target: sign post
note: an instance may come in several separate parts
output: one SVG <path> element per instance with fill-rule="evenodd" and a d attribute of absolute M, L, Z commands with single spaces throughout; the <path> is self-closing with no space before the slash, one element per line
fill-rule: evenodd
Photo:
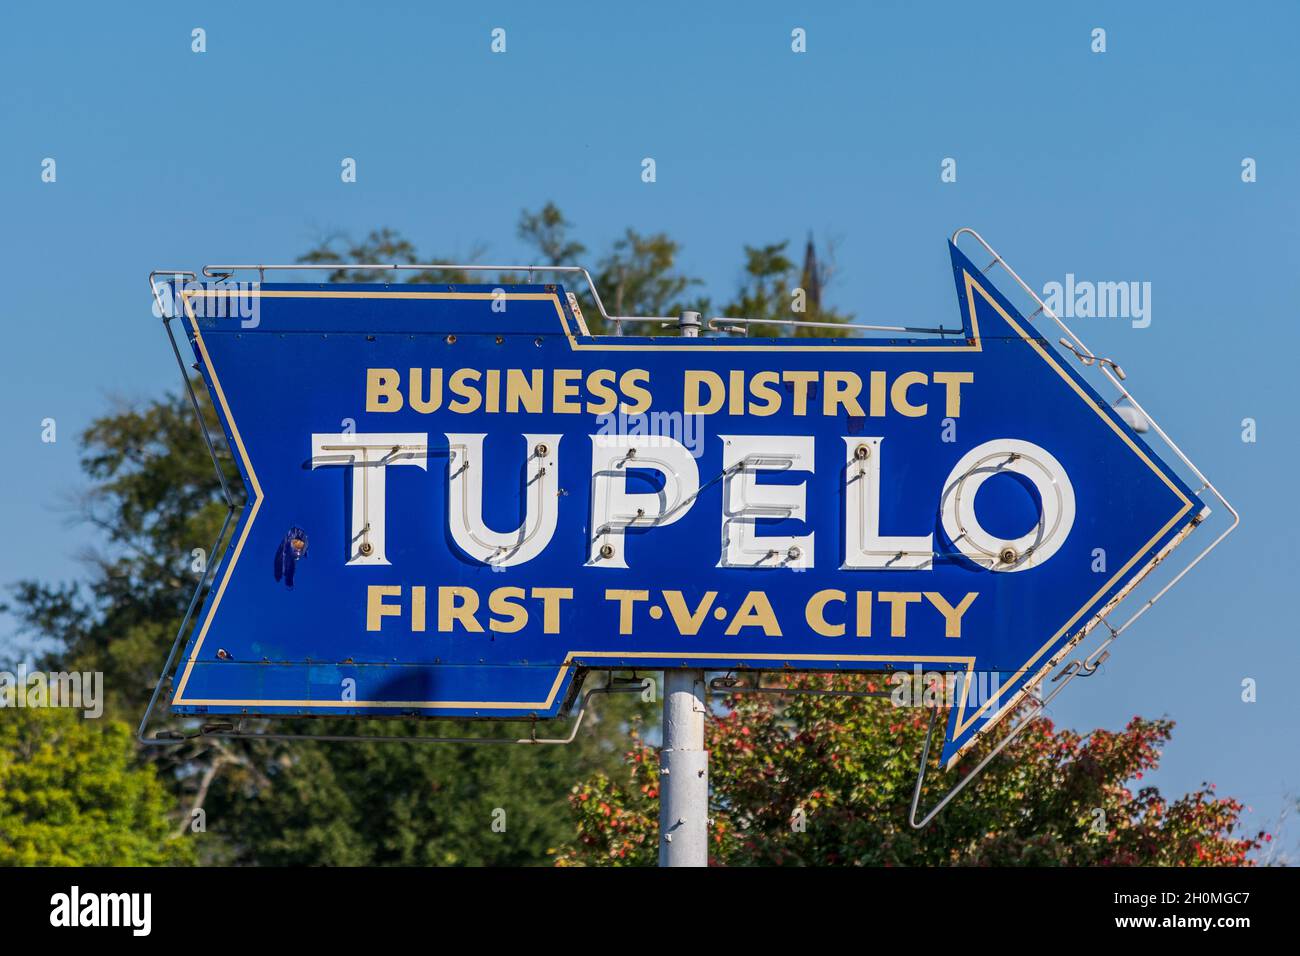
<path fill-rule="evenodd" d="M 704 670 L 670 670 L 665 672 L 663 708 L 663 744 L 660 756 L 660 832 L 659 862 L 662 867 L 703 867 L 708 863 L 708 754 L 704 747 L 704 731 L 706 711 L 705 674 Z"/>
<path fill-rule="evenodd" d="M 708 754 L 703 741 L 707 701 L 704 670 L 665 671 L 662 723 L 663 740 L 660 756 L 660 841 L 659 860 L 662 867 L 708 866 Z M 679 318 L 680 335 L 697 338 L 701 325 L 699 312 L 684 311 Z"/>

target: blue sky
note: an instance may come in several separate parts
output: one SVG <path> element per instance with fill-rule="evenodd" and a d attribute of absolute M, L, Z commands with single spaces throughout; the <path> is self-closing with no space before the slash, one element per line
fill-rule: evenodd
<path fill-rule="evenodd" d="M 1073 686 L 1052 713 L 1067 725 L 1119 727 L 1134 712 L 1179 721 L 1156 783 L 1176 794 L 1209 780 L 1252 806 L 1252 823 L 1267 824 L 1300 789 L 1300 708 L 1287 682 L 1300 665 L 1293 600 L 1294 497 L 1300 232 L 1300 135 L 1294 119 L 1300 76 L 1293 51 L 1300 15 L 1292 4 L 1080 4 L 899 4 L 824 4 L 811 13 L 789 4 L 394 4 L 141 4 L 60 9 L 10 4 L 0 16 L 0 250 L 8 277 L 0 352 L 0 432 L 10 547 L 0 549 L 0 578 L 75 579 L 92 531 L 70 523 L 61 500 L 80 486 L 75 436 L 115 396 L 146 399 L 176 386 L 174 362 L 149 306 L 145 278 L 150 269 L 229 261 L 290 261 L 326 234 L 390 226 L 408 235 L 427 258 L 463 255 L 481 244 L 489 261 L 525 258 L 514 231 L 519 210 L 555 200 L 597 251 L 626 228 L 669 232 L 685 245 L 680 266 L 723 300 L 739 282 L 742 243 L 838 239 L 831 303 L 868 323 L 925 324 L 957 318 L 944 239 L 961 225 L 977 227 L 1035 287 L 1065 278 L 1152 283 L 1151 327 L 1136 330 L 1126 319 L 1081 319 L 1074 327 L 1097 352 L 1120 360 L 1137 395 L 1245 515 L 1240 531 L 1123 639 L 1100 677 Z M 507 54 L 489 53 L 491 28 L 507 29 Z M 358 182 L 340 182 L 341 158 L 357 159 Z M 790 30 L 806 28 L 808 53 L 791 53 Z M 42 444 L 40 422 L 57 419 L 58 443 Z M 207 30 L 207 53 L 190 52 L 192 28 Z M 1239 700 L 1244 677 L 1258 680 L 1258 702 Z M 1092 28 L 1107 29 L 1107 52 L 1090 52 Z M 944 157 L 957 159 L 957 182 L 939 182 Z M 40 182 L 43 158 L 57 159 L 57 183 Z M 1258 182 L 1241 182 L 1242 158 L 1257 160 Z M 641 182 L 641 159 L 656 159 L 657 183 Z M 1258 442 L 1240 440 L 1244 417 L 1257 419 Z"/>

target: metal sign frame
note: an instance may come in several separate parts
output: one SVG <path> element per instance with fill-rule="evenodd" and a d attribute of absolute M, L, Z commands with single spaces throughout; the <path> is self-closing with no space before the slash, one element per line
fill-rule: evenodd
<path fill-rule="evenodd" d="M 909 819 L 912 827 L 924 827 L 1042 713 L 1049 703 L 1078 676 L 1092 676 L 1110 655 L 1109 646 L 1227 537 L 1239 525 L 1239 513 L 1136 399 L 1124 384 L 1127 377 L 1115 360 L 1095 354 L 977 231 L 963 226 L 950 239 L 956 247 L 967 236 L 992 257 L 982 275 L 999 266 L 1038 306 L 1024 317 L 1031 322 L 1043 313 L 1065 334 L 1058 340 L 1084 367 L 1097 369 L 1117 392 L 1113 405 L 1127 404 L 1200 484 L 1192 490 L 1204 506 L 1209 496 L 1222 505 L 1231 520 L 1228 525 L 1117 626 L 1110 622 L 1136 590 L 1205 516 L 1205 507 L 1190 526 L 1157 553 L 1106 606 L 1095 613 L 1024 685 L 1003 713 L 1013 714 L 1028 696 L 1034 702 L 980 761 L 918 821 L 919 804 L 926 777 L 937 707 L 932 709 L 929 731 L 922 749 Z M 538 738 L 534 718 L 532 735 L 519 739 L 381 735 L 344 736 L 244 730 L 244 719 L 205 721 L 194 732 L 160 731 L 148 737 L 147 730 L 163 687 L 168 684 L 201 600 L 210 585 L 209 573 L 219 562 L 211 560 L 200 577 L 136 734 L 141 745 L 173 746 L 198 737 L 380 741 L 481 744 L 562 745 L 573 741 L 581 726 L 593 696 L 642 690 L 642 682 L 619 682 L 611 670 L 607 684 L 581 693 L 578 713 L 567 736 Z M 717 316 L 704 320 L 694 312 L 675 317 L 609 315 L 588 270 L 580 266 L 332 263 L 275 265 L 207 265 L 202 270 L 203 279 L 228 280 L 240 273 L 255 272 L 263 280 L 267 272 L 341 270 L 434 272 L 448 271 L 526 274 L 530 280 L 538 272 L 583 278 L 599 314 L 619 336 L 625 322 L 676 326 L 685 335 L 697 334 L 701 324 L 710 330 L 742 335 L 758 320 Z M 203 415 L 171 324 L 172 316 L 159 295 L 158 278 L 199 280 L 195 273 L 184 270 L 155 270 L 149 274 L 150 288 L 229 511 L 208 554 L 217 556 L 239 509 L 221 465 L 217 445 Z M 749 685 L 741 686 L 729 678 L 715 678 L 705 690 L 727 693 L 809 694 L 852 697 L 882 695 L 877 693 L 762 687 L 760 671 Z M 945 336 L 961 333 L 958 329 L 784 320 L 777 325 Z M 1109 634 L 1088 656 L 1073 659 L 1050 678 L 1056 685 L 1046 697 L 1041 696 L 1044 680 L 1100 624 Z M 581 332 L 588 333 L 575 297 L 569 294 Z M 288 718 L 258 717 L 258 721 L 271 722 Z"/>

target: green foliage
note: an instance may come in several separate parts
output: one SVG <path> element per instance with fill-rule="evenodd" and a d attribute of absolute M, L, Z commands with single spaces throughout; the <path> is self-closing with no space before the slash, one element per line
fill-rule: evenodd
<path fill-rule="evenodd" d="M 1072 731 L 1055 731 L 1048 720 L 1038 720 L 924 831 L 913 830 L 906 821 L 928 714 L 923 709 L 894 707 L 890 701 L 805 696 L 781 699 L 765 695 L 733 695 L 725 712 L 710 716 L 707 732 L 712 806 L 711 863 L 730 865 L 1243 865 L 1266 835 L 1238 835 L 1241 803 L 1216 797 L 1209 786 L 1170 802 L 1153 787 L 1131 787 L 1158 763 L 1160 749 L 1171 735 L 1173 723 L 1134 718 L 1121 734 L 1098 730 L 1084 739 Z M 657 753 L 634 730 L 621 775 L 593 774 L 569 796 L 578 836 L 556 857 L 560 865 L 651 865 L 657 857 Z M 795 686 L 877 689 L 871 677 L 794 678 Z M 931 806 L 956 777 L 939 774 L 935 758 L 921 806 Z M 988 750 L 978 750 L 963 760 L 956 773 L 968 772 Z"/>
<path fill-rule="evenodd" d="M 630 705 L 601 699 L 598 725 L 569 746 L 441 745 L 386 743 L 264 743 L 253 748 L 258 775 L 239 770 L 222 776 L 209 799 L 210 818 L 238 850 L 233 862 L 284 865 L 527 865 L 545 862 L 553 848 L 571 835 L 564 804 L 571 783 L 596 766 L 612 772 L 622 755 L 614 745 L 631 713 Z M 527 723 L 465 725 L 441 722 L 420 726 L 405 722 L 368 721 L 329 725 L 332 733 L 353 734 L 433 733 L 508 738 L 528 735 Z"/>
<path fill-rule="evenodd" d="M 301 263 L 319 265 L 354 263 L 373 265 L 404 265 L 420 263 L 414 244 L 390 229 L 371 230 L 364 240 L 355 242 L 338 235 L 329 236 L 297 260 Z M 387 270 L 346 268 L 341 267 L 327 271 L 327 282 L 334 283 L 405 282 L 410 283 L 466 283 L 487 281 L 486 275 L 455 269 L 413 270 L 396 273 Z M 471 263 L 479 256 L 479 250 L 472 250 L 463 257 Z M 451 262 L 460 257 L 434 257 L 430 262 Z M 518 281 L 518 277 L 511 277 L 503 281 Z"/>
<path fill-rule="evenodd" d="M 195 861 L 194 843 L 170 834 L 167 814 L 174 801 L 150 766 L 138 766 L 130 728 L 116 720 L 85 720 L 78 711 L 61 708 L 5 708 L 0 711 L 0 865 L 121 866 L 186 864 Z"/>
<path fill-rule="evenodd" d="M 851 317 L 821 306 L 820 287 L 829 282 L 829 272 L 815 263 L 807 263 L 801 273 L 786 253 L 787 241 L 760 246 L 745 246 L 745 278 L 737 297 L 724 307 L 723 315 L 754 320 L 747 330 L 749 337 L 845 337 L 851 330 L 823 327 L 779 325 L 792 320 L 836 324 L 851 321 Z M 796 309 L 796 299 L 802 300 L 801 307 Z"/>
<path fill-rule="evenodd" d="M 714 312 L 713 301 L 699 293 L 703 280 L 682 273 L 678 267 L 682 245 L 664 233 L 643 234 L 628 227 L 597 262 L 592 277 L 607 312 L 617 316 L 674 317 L 688 308 L 710 317 Z M 844 336 L 850 329 L 795 327 L 775 323 L 796 320 L 841 324 L 852 317 L 821 305 L 821 290 L 830 282 L 832 270 L 806 262 L 802 272 L 786 254 L 787 242 L 744 247 L 744 278 L 734 298 L 723 304 L 717 314 L 754 320 L 745 333 L 753 337 Z M 335 234 L 299 258 L 302 263 L 340 266 L 327 272 L 328 282 L 511 283 L 525 282 L 525 275 L 442 269 L 395 273 L 371 269 L 347 269 L 343 263 L 404 264 L 422 261 L 413 243 L 391 229 L 378 229 L 357 242 Z M 588 248 L 572 236 L 573 224 L 552 201 L 535 211 L 523 210 L 517 223 L 516 234 L 537 255 L 536 265 L 581 265 Z M 558 281 L 577 296 L 589 329 L 595 334 L 611 334 L 584 281 L 572 275 L 537 274 L 535 281 Z M 641 323 L 624 325 L 624 334 L 662 334 L 658 327 Z M 471 250 L 463 259 L 474 262 L 482 250 Z M 458 257 L 434 257 L 424 262 L 446 262 Z"/>
<path fill-rule="evenodd" d="M 539 252 L 542 265 L 572 266 L 580 264 L 579 260 L 586 251 L 586 247 L 581 243 L 569 238 L 568 232 L 573 226 L 553 202 L 548 202 L 542 209 L 535 213 L 523 210 L 517 228 L 517 236 Z"/>
<path fill-rule="evenodd" d="M 681 245 L 662 233 L 643 235 L 630 228 L 613 244 L 610 253 L 601 260 L 595 281 L 612 315 L 629 315 L 673 317 L 689 306 L 683 297 L 690 288 L 701 284 L 700 280 L 679 275 L 674 270 Z M 637 327 L 627 330 L 633 334 L 659 334 L 660 329 Z"/>
<path fill-rule="evenodd" d="M 821 291 L 832 279 L 832 270 L 818 265 L 812 250 L 801 271 L 786 253 L 788 241 L 744 248 L 744 278 L 734 298 L 723 304 L 716 314 L 752 321 L 732 324 L 734 331 L 753 337 L 842 337 L 851 331 L 832 327 L 852 320 L 850 316 L 821 305 Z M 664 233 L 644 234 L 628 228 L 599 261 L 593 277 L 607 312 L 616 316 L 675 317 L 686 309 L 698 311 L 708 320 L 715 312 L 711 299 L 699 293 L 703 280 L 680 273 L 678 266 L 682 245 Z M 547 203 L 539 212 L 522 212 L 517 235 L 535 249 L 544 264 L 577 265 L 587 248 L 569 237 L 572 225 L 553 203 Z M 597 335 L 615 332 L 600 319 L 600 314 L 583 283 L 566 276 L 568 289 L 578 295 L 589 328 Z M 641 323 L 624 325 L 624 334 L 663 334 L 659 328 Z M 792 320 L 828 323 L 825 327 L 779 325 Z"/>
<path fill-rule="evenodd" d="M 198 578 L 193 550 L 212 548 L 227 509 L 188 400 L 175 397 L 134 408 L 122 405 L 91 424 L 82 437 L 81 468 L 92 484 L 79 500 L 79 517 L 103 543 L 86 551 L 87 586 L 19 582 L 8 608 L 25 630 L 59 641 L 59 648 L 44 664 L 60 670 L 103 671 L 109 716 L 137 721 Z M 233 463 L 220 445 L 218 453 L 234 493 L 243 496 Z M 211 427 L 218 436 L 221 431 L 200 387 L 200 404 Z"/>

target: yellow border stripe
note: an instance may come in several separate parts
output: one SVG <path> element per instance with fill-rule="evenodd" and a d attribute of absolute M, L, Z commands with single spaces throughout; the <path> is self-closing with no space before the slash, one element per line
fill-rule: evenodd
<path fill-rule="evenodd" d="M 458 701 L 368 701 L 184 699 L 184 690 L 264 497 L 190 305 L 190 296 L 227 294 L 217 290 L 181 291 L 201 359 L 210 375 L 236 447 L 252 483 L 255 501 L 198 635 L 172 702 L 176 706 L 357 707 L 521 710 L 550 708 L 576 658 L 694 660 L 721 659 L 764 661 L 858 661 L 934 663 L 965 663 L 967 674 L 973 673 L 974 656 L 918 657 L 913 655 L 739 654 L 732 652 L 676 652 L 572 651 L 566 656 L 544 702 Z M 1022 677 L 1120 577 L 1189 511 L 1193 505 L 1167 475 L 1145 454 L 1033 337 L 1027 334 L 968 271 L 962 270 L 973 336 L 970 344 L 933 346 L 712 344 L 662 346 L 651 344 L 622 344 L 607 341 L 578 343 L 556 293 L 506 293 L 506 300 L 552 300 L 570 348 L 575 351 L 756 351 L 981 352 L 982 348 L 974 294 L 976 290 L 1119 437 L 1183 502 L 1181 509 L 1028 660 L 999 690 Z M 263 297 L 296 298 L 381 298 L 448 300 L 487 300 L 499 297 L 494 293 L 311 291 L 256 290 L 247 294 Z M 958 707 L 956 734 L 960 735 L 992 704 L 997 692 L 966 720 L 967 680 Z M 1052 659 L 994 716 L 1000 716 L 1022 699 L 1027 690 L 1053 663 Z M 956 752 L 949 762 L 949 766 L 980 738 L 982 730 Z"/>

